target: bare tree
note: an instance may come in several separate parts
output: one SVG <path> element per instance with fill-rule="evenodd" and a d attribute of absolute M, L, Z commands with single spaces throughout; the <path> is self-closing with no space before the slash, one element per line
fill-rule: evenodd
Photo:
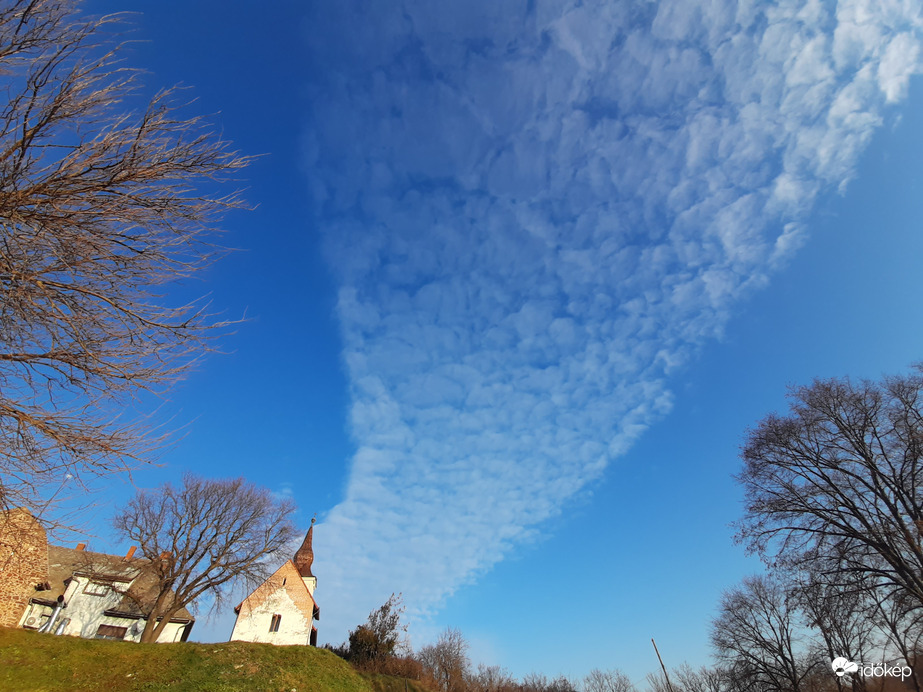
<path fill-rule="evenodd" d="M 458 629 L 448 627 L 439 637 L 436 643 L 422 647 L 419 653 L 418 657 L 424 668 L 442 692 L 465 692 L 470 663 L 468 656 L 468 643 Z"/>
<path fill-rule="evenodd" d="M 684 692 L 682 689 L 675 686 L 668 682 L 664 672 L 649 672 L 645 677 L 649 692 Z"/>
<path fill-rule="evenodd" d="M 789 416 L 767 416 L 749 435 L 742 455 L 746 466 L 738 478 L 746 491 L 746 513 L 739 525 L 739 540 L 776 567 L 805 566 L 830 584 L 846 589 L 861 584 L 874 590 L 879 601 L 897 598 L 912 608 L 923 608 L 923 464 L 920 459 L 923 452 L 923 372 L 919 367 L 911 375 L 854 383 L 847 379 L 816 380 L 811 386 L 792 390 Z"/>
<path fill-rule="evenodd" d="M 510 673 L 505 669 L 498 665 L 487 665 L 479 663 L 477 673 L 471 676 L 468 687 L 471 692 L 519 692 L 519 687 Z"/>
<path fill-rule="evenodd" d="M 916 692 L 920 692 L 923 687 L 917 665 L 923 658 L 923 611 L 916 607 L 911 607 L 896 597 L 876 605 L 875 621 L 885 634 L 886 641 L 884 658 L 888 658 L 892 652 L 897 654 L 895 663 L 911 666 L 911 673 L 909 683 Z"/>
<path fill-rule="evenodd" d="M 673 671 L 673 676 L 677 681 L 677 687 L 685 692 L 731 692 L 734 688 L 729 685 L 727 672 L 719 668 L 702 667 L 698 669 L 692 668 L 688 663 L 684 663 L 677 669 Z"/>
<path fill-rule="evenodd" d="M 180 488 L 167 484 L 151 491 L 140 491 L 114 519 L 114 527 L 123 537 L 139 546 L 142 556 L 150 560 L 153 578 L 146 593 L 137 593 L 136 603 L 144 608 L 147 621 L 141 637 L 142 642 L 155 642 L 172 615 L 205 594 L 210 594 L 218 605 L 231 581 L 243 580 L 252 586 L 263 582 L 274 559 L 285 552 L 297 532 L 289 519 L 295 507 L 289 500 L 276 500 L 269 491 L 240 479 L 224 480 L 206 480 L 187 473 Z"/>
<path fill-rule="evenodd" d="M 523 678 L 520 688 L 522 692 L 577 692 L 577 688 L 575 684 L 564 675 L 560 675 L 556 678 L 550 679 L 543 674 L 537 673 L 530 673 Z"/>
<path fill-rule="evenodd" d="M 607 670 L 593 669 L 585 676 L 582 686 L 583 692 L 635 692 L 635 688 L 630 679 L 626 674 L 617 669 Z"/>
<path fill-rule="evenodd" d="M 552 682 L 544 674 L 533 672 L 524 676 L 520 684 L 521 692 L 545 692 Z"/>
<path fill-rule="evenodd" d="M 852 661 L 864 661 L 873 660 L 872 652 L 879 648 L 878 631 L 874 616 L 876 604 L 872 594 L 859 583 L 844 589 L 841 575 L 834 585 L 827 583 L 822 575 L 815 575 L 803 569 L 795 572 L 791 588 L 791 594 L 793 601 L 805 616 L 808 626 L 819 634 L 820 644 L 830 661 L 842 656 Z M 838 690 L 843 689 L 844 683 L 849 682 L 851 689 L 858 692 L 866 689 L 865 679 L 861 676 L 854 676 L 848 680 L 838 677 L 834 679 Z"/>
<path fill-rule="evenodd" d="M 804 689 L 803 682 L 817 662 L 809 663 L 801 626 L 796 608 L 779 582 L 769 577 L 757 576 L 746 578 L 740 586 L 725 593 L 722 598 L 718 617 L 713 621 L 711 639 L 720 663 L 740 679 L 746 678 L 748 686 L 757 689 L 787 690 L 798 692 Z"/>
<path fill-rule="evenodd" d="M 577 685 L 571 679 L 564 675 L 560 675 L 552 680 L 547 688 L 547 692 L 578 692 Z"/>
<path fill-rule="evenodd" d="M 213 256 L 209 236 L 221 211 L 241 205 L 238 196 L 214 194 L 226 175 L 248 162 L 207 131 L 200 119 L 178 116 L 170 91 L 161 93 L 134 115 L 127 104 L 137 97 L 137 73 L 124 67 L 105 33 L 117 24 L 117 16 L 85 21 L 70 0 L 5 0 L 0 11 L 0 261 L 0 508 L 23 505 L 39 510 L 50 491 L 71 476 L 77 484 L 149 459 L 160 439 L 143 417 L 126 413 L 140 391 L 163 391 L 176 381 L 206 347 L 216 322 L 200 300 L 170 308 L 165 283 L 196 274 Z"/>

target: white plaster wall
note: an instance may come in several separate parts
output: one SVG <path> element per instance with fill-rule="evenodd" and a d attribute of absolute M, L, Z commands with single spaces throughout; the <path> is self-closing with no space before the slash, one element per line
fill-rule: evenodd
<path fill-rule="evenodd" d="M 309 592 L 313 598 L 316 587 L 317 582 L 316 577 L 302 577 L 303 580 Z"/>
<path fill-rule="evenodd" d="M 61 616 L 69 618 L 70 622 L 64 630 L 63 634 L 88 638 L 94 638 L 100 624 L 118 624 L 114 622 L 108 622 L 113 619 L 102 616 L 104 611 L 118 606 L 123 595 L 110 586 L 106 588 L 106 593 L 103 597 L 84 593 L 84 589 L 91 581 L 88 577 L 78 576 L 72 579 L 64 595 L 66 605 Z M 128 583 L 118 583 L 117 588 L 128 588 Z"/>
<path fill-rule="evenodd" d="M 145 625 L 145 620 L 133 620 L 117 618 L 106 618 L 102 624 L 110 624 L 118 626 L 126 626 L 129 628 L 125 637 L 125 641 L 139 642 Z M 181 641 L 183 630 L 186 626 L 185 624 L 173 623 L 168 623 L 157 639 L 157 643 L 169 643 Z"/>
<path fill-rule="evenodd" d="M 282 645 L 309 645 L 312 621 L 303 614 L 286 591 L 279 589 L 267 598 L 265 602 L 250 612 L 244 605 L 238 616 L 231 637 L 231 641 L 243 641 L 267 643 Z M 273 613 L 282 615 L 279 631 L 274 633 L 269 631 Z"/>
<path fill-rule="evenodd" d="M 158 638 L 157 643 L 181 642 L 183 632 L 187 624 L 168 623 L 164 630 Z"/>

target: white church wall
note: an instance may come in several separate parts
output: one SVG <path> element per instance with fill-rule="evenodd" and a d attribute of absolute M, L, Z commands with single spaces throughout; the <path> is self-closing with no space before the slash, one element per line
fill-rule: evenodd
<path fill-rule="evenodd" d="M 310 641 L 312 622 L 298 606 L 286 590 L 280 588 L 267 597 L 265 601 L 250 611 L 247 605 L 243 605 L 231 636 L 231 640 L 245 641 L 289 645 L 307 645 Z M 270 632 L 273 615 L 281 615 L 278 632 Z"/>

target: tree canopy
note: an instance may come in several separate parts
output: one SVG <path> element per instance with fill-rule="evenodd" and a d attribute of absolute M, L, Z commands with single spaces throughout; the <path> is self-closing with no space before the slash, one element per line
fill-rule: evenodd
<path fill-rule="evenodd" d="M 791 390 L 789 416 L 770 415 L 749 432 L 743 452 L 744 468 L 739 478 L 746 492 L 745 515 L 738 525 L 738 539 L 777 568 L 806 568 L 836 587 L 873 590 L 880 600 L 897 600 L 910 609 L 923 608 L 923 470 L 923 373 L 919 368 L 907 375 L 855 383 L 847 379 L 816 380 L 812 385 Z"/>
<path fill-rule="evenodd" d="M 218 605 L 225 594 L 225 585 L 241 579 L 253 587 L 266 579 L 271 563 L 288 548 L 296 533 L 290 518 L 295 508 L 290 501 L 277 499 L 267 490 L 240 479 L 210 480 L 187 474 L 179 489 L 168 483 L 149 491 L 140 491 L 113 520 L 114 527 L 124 538 L 138 545 L 142 555 L 151 561 L 150 573 L 154 575 L 154 596 L 137 603 L 146 609 L 147 622 L 141 638 L 142 642 L 155 641 L 174 613 L 209 593 Z"/>

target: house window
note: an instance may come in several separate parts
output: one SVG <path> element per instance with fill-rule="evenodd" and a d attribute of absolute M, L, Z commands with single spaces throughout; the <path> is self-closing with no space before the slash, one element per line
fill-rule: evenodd
<path fill-rule="evenodd" d="M 100 582 L 89 581 L 83 590 L 85 594 L 97 596 L 106 596 L 109 592 L 109 584 Z"/>
<path fill-rule="evenodd" d="M 272 633 L 278 632 L 280 626 L 281 620 L 281 614 L 274 614 L 272 617 L 269 632 Z"/>
<path fill-rule="evenodd" d="M 127 627 L 122 627 L 107 625 L 100 625 L 94 638 L 101 639 L 123 640 L 127 631 Z"/>

